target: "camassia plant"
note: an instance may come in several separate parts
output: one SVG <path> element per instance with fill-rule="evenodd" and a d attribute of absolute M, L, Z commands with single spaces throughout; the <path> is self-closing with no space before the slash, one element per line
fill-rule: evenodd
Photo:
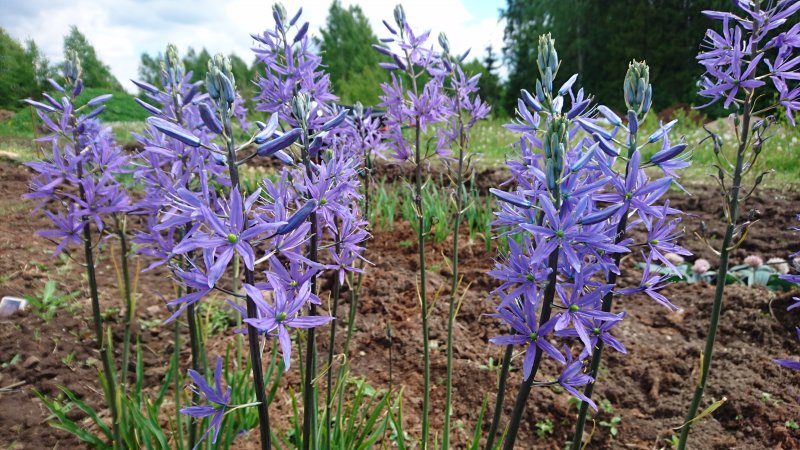
<path fill-rule="evenodd" d="M 82 246 L 90 294 L 95 338 L 103 368 L 101 374 L 106 402 L 111 415 L 113 440 L 122 446 L 118 398 L 125 395 L 118 390 L 119 377 L 113 362 L 113 348 L 109 348 L 104 327 L 96 275 L 96 253 L 101 241 L 109 232 L 109 223 L 120 224 L 130 207 L 130 202 L 125 188 L 116 177 L 126 172 L 128 160 L 114 140 L 111 130 L 102 126 L 97 118 L 105 108 L 102 104 L 112 96 L 108 94 L 91 99 L 81 108 L 75 108 L 75 99 L 83 90 L 80 61 L 76 53 L 72 51 L 67 53 L 67 59 L 63 66 L 63 85 L 52 79 L 49 84 L 62 96 L 59 100 L 47 94 L 42 94 L 47 103 L 30 100 L 25 101 L 36 109 L 39 117 L 51 133 L 37 140 L 51 144 L 43 160 L 33 162 L 28 165 L 38 174 L 33 178 L 27 198 L 38 200 L 37 210 L 43 212 L 53 225 L 53 229 L 41 230 L 36 233 L 57 244 L 54 255 L 66 252 L 69 256 L 72 247 Z M 123 250 L 122 259 L 127 259 L 127 251 Z M 123 371 L 123 384 L 127 372 Z M 127 339 L 125 352 L 129 350 Z M 124 234 L 124 228 L 117 227 Z"/>
<path fill-rule="evenodd" d="M 582 428 L 587 406 L 597 409 L 591 397 L 602 350 L 605 344 L 624 354 L 625 345 L 613 336 L 614 327 L 626 316 L 624 311 L 612 312 L 612 299 L 617 295 L 643 293 L 671 310 L 677 308 L 658 291 L 668 284 L 667 277 L 645 270 L 639 286 L 618 286 L 622 254 L 640 253 L 645 261 L 664 260 L 664 251 L 688 253 L 674 242 L 683 234 L 679 229 L 680 213 L 661 198 L 676 179 L 675 169 L 688 165 L 680 158 L 687 145 L 670 141 L 668 134 L 674 123 L 664 124 L 652 135 L 640 138 L 638 126 L 651 107 L 652 92 L 647 65 L 633 61 L 626 76 L 624 94 L 628 111 L 625 121 L 605 106 L 595 106 L 582 89 L 574 90 L 575 74 L 556 89 L 554 85 L 560 64 L 552 37 L 540 36 L 537 61 L 540 77 L 536 82 L 534 95 L 523 89 L 517 108 L 518 121 L 506 127 L 520 134 L 519 159 L 507 162 L 512 174 L 513 191 L 490 190 L 500 201 L 494 224 L 509 240 L 509 254 L 501 255 L 491 275 L 502 283 L 494 292 L 500 299 L 495 316 L 507 325 L 510 333 L 490 339 L 494 343 L 507 346 L 494 418 L 485 449 L 493 448 L 513 346 L 523 349 L 523 378 L 505 437 L 504 449 L 513 450 L 526 401 L 533 386 L 559 385 L 583 403 L 573 448 L 581 448 Z M 655 145 L 660 149 L 649 159 L 642 158 L 642 147 Z M 646 241 L 636 241 L 630 233 L 637 228 L 644 230 Z M 552 372 L 550 379 L 536 375 Z M 663 175 L 652 180 L 649 173 Z M 644 171 L 649 167 L 657 172 Z"/>
<path fill-rule="evenodd" d="M 745 182 L 761 152 L 764 142 L 772 136 L 771 130 L 776 124 L 775 116 L 767 115 L 781 110 L 792 127 L 796 123 L 794 113 L 800 110 L 800 51 L 800 24 L 796 23 L 786 31 L 776 32 L 782 27 L 795 21 L 800 2 L 790 0 L 768 1 L 735 1 L 735 12 L 704 11 L 705 16 L 722 23 L 722 33 L 709 29 L 705 37 L 703 49 L 697 58 L 706 71 L 699 94 L 709 99 L 707 105 L 722 102 L 724 107 L 731 109 L 736 133 L 735 153 L 729 156 L 723 149 L 724 143 L 719 135 L 710 134 L 716 159 L 717 180 L 724 207 L 726 226 L 722 241 L 715 251 L 719 256 L 718 280 L 726 280 L 730 253 L 741 246 L 755 217 L 752 213 L 740 218 L 740 208 L 761 182 L 766 173 L 758 174 L 748 187 Z M 715 340 L 724 298 L 725 282 L 717 282 L 699 378 L 680 436 L 678 450 L 686 448 L 690 431 L 702 399 L 711 366 Z"/>
<path fill-rule="evenodd" d="M 417 35 L 408 22 L 402 5 L 396 5 L 394 12 L 394 20 L 396 28 L 383 21 L 391 36 L 382 39 L 383 45 L 374 45 L 376 51 L 391 58 L 393 62 L 383 62 L 379 65 L 391 73 L 391 82 L 381 84 L 382 93 L 380 106 L 386 108 L 384 119 L 388 130 L 386 134 L 390 157 L 401 162 L 410 161 L 414 169 L 413 189 L 420 277 L 418 287 L 421 310 L 423 358 L 423 402 L 421 418 L 422 424 L 421 444 L 424 449 L 429 445 L 430 379 L 429 301 L 427 291 L 425 244 L 430 221 L 423 206 L 423 164 L 435 155 L 447 156 L 451 154 L 450 146 L 437 145 L 445 142 L 439 139 L 433 148 L 423 148 L 424 137 L 431 126 L 445 121 L 451 113 L 444 90 L 444 79 L 448 73 L 440 56 L 429 42 L 430 30 Z M 405 127 L 413 127 L 413 138 L 407 138 L 402 132 Z"/>

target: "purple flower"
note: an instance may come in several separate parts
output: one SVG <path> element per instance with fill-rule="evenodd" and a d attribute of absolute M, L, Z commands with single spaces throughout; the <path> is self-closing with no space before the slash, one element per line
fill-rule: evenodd
<path fill-rule="evenodd" d="M 208 384 L 202 375 L 192 369 L 188 369 L 188 374 L 193 382 L 193 390 L 205 399 L 210 404 L 204 405 L 198 405 L 182 408 L 179 413 L 191 416 L 195 418 L 201 418 L 211 417 L 209 426 L 197 442 L 194 448 L 198 448 L 203 440 L 213 428 L 214 432 L 212 442 L 215 445 L 221 428 L 221 423 L 226 412 L 226 409 L 230 407 L 231 386 L 227 387 L 224 393 L 221 386 L 222 372 L 222 358 L 218 356 L 214 372 L 214 385 L 213 387 Z"/>
<path fill-rule="evenodd" d="M 583 371 L 584 364 L 583 360 L 572 360 L 571 353 L 567 351 L 567 358 L 566 367 L 559 376 L 558 381 L 561 386 L 572 395 L 582 401 L 588 403 L 597 412 L 597 406 L 591 399 L 587 397 L 580 391 L 575 388 L 577 387 L 584 386 L 594 381 L 594 379 Z"/>
<path fill-rule="evenodd" d="M 237 185 L 231 192 L 229 201 L 224 209 L 228 212 L 228 217 L 220 217 L 206 206 L 201 207 L 204 227 L 207 231 L 196 231 L 189 235 L 172 250 L 177 254 L 182 254 L 197 249 L 202 249 L 217 255 L 213 264 L 208 270 L 208 286 L 211 287 L 219 280 L 235 253 L 241 256 L 246 267 L 250 270 L 254 270 L 255 256 L 253 245 L 265 232 L 277 229 L 282 223 L 257 222 L 248 226 L 248 215 L 253 205 L 260 195 L 260 189 L 243 201 Z"/>
<path fill-rule="evenodd" d="M 551 319 L 539 328 L 536 313 L 537 304 L 525 298 L 521 309 L 515 302 L 500 310 L 495 316 L 504 320 L 517 334 L 503 335 L 492 338 L 489 341 L 495 344 L 506 345 L 522 345 L 527 346 L 523 364 L 523 371 L 524 379 L 528 379 L 531 373 L 536 353 L 542 351 L 561 364 L 567 363 L 564 357 L 546 338 L 554 331 L 556 319 Z"/>
<path fill-rule="evenodd" d="M 314 328 L 326 324 L 335 318 L 328 316 L 301 316 L 300 311 L 309 301 L 311 293 L 309 283 L 304 283 L 294 292 L 287 291 L 279 279 L 268 274 L 274 298 L 274 304 L 269 304 L 265 300 L 259 288 L 245 283 L 244 287 L 248 295 L 256 304 L 261 316 L 257 318 L 244 318 L 244 322 L 256 328 L 261 332 L 270 335 L 277 335 L 284 361 L 284 371 L 289 370 L 291 355 L 291 340 L 288 328 L 298 328 L 303 329 Z"/>
<path fill-rule="evenodd" d="M 585 293 L 582 286 L 576 284 L 568 295 L 562 285 L 557 285 L 556 290 L 564 308 L 564 312 L 556 316 L 557 320 L 555 326 L 557 332 L 565 329 L 571 325 L 590 353 L 593 346 L 590 336 L 592 332 L 592 324 L 596 321 L 619 321 L 620 317 L 611 313 L 604 312 L 600 310 L 602 296 L 610 290 L 611 286 L 607 285 L 599 287 L 589 293 Z"/>

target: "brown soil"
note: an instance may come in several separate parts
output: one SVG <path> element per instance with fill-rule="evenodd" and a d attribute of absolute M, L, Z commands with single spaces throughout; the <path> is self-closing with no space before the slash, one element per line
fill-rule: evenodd
<path fill-rule="evenodd" d="M 0 319 L 0 389 L 0 416 L 0 448 L 83 448 L 71 435 L 47 426 L 47 412 L 33 393 L 34 389 L 48 396 L 58 395 L 58 385 L 66 385 L 94 407 L 101 408 L 102 398 L 96 378 L 97 360 L 90 320 L 88 294 L 79 264 L 51 258 L 52 244 L 33 235 L 34 230 L 48 226 L 44 218 L 30 212 L 32 204 L 19 198 L 26 188 L 29 174 L 24 167 L 0 160 L 0 209 L 4 219 L 0 224 L 0 296 L 39 293 L 46 279 L 57 279 L 60 292 L 79 291 L 80 310 L 74 315 L 62 310 L 50 323 L 26 314 Z M 671 314 L 648 298 L 635 297 L 623 305 L 630 314 L 615 333 L 628 348 L 627 356 L 607 352 L 594 399 L 608 399 L 614 413 L 600 412 L 595 418 L 597 424 L 589 448 L 662 448 L 681 422 L 697 379 L 697 363 L 704 340 L 714 287 L 679 284 L 665 292 L 684 311 Z M 800 420 L 800 375 L 778 367 L 771 358 L 800 358 L 793 329 L 800 321 L 798 314 L 785 313 L 791 294 L 733 286 L 728 288 L 705 405 L 724 396 L 729 400 L 710 417 L 695 425 L 690 446 L 694 449 L 800 449 L 800 432 L 785 427 L 786 420 Z M 365 277 L 351 359 L 354 373 L 365 377 L 373 386 L 385 388 L 392 384 L 403 389 L 406 426 L 412 436 L 419 436 L 422 386 L 420 307 L 416 299 L 418 261 L 413 237 L 406 223 L 398 222 L 394 231 L 376 231 L 367 255 L 375 264 Z M 495 282 L 485 274 L 493 262 L 482 244 L 461 236 L 460 270 L 468 287 L 456 326 L 453 429 L 458 449 L 468 440 L 484 397 L 494 404 L 498 370 L 486 368 L 490 357 L 497 363 L 503 351 L 487 341 L 502 330 L 496 319 L 484 316 L 492 311 L 493 301 L 486 299 Z M 798 192 L 764 191 L 745 204 L 761 211 L 761 220 L 754 225 L 743 248 L 734 252 L 734 262 L 753 252 L 765 258 L 787 256 L 800 240 L 787 229 L 800 205 Z M 444 398 L 447 297 L 451 286 L 447 259 L 452 242 L 428 246 L 428 296 L 438 298 L 430 318 L 430 336 L 438 345 L 432 356 L 432 430 L 440 436 Z M 575 410 L 564 393 L 536 387 L 530 398 L 518 440 L 519 449 L 560 449 L 571 436 Z M 690 234 L 704 220 L 711 234 L 721 235 L 721 202 L 707 187 L 690 185 L 691 197 L 673 193 L 673 204 L 695 215 L 686 220 L 687 234 L 683 245 L 714 262 L 713 254 Z M 147 385 L 160 384 L 172 346 L 172 328 L 158 325 L 139 332 L 144 350 Z M 155 271 L 141 275 L 138 303 L 140 322 L 163 318 L 166 313 L 160 293 L 171 293 L 172 285 L 163 272 Z M 119 306 L 114 265 L 106 258 L 98 264 L 104 307 Z M 520 379 L 519 360 L 515 360 L 505 404 L 504 425 L 508 418 Z M 280 428 L 289 412 L 288 394 L 280 393 L 271 409 Z M 622 419 L 616 439 L 599 423 L 615 416 Z M 544 438 L 536 437 L 536 422 L 552 420 L 553 432 Z M 635 283 L 638 275 L 630 266 L 623 276 L 624 283 Z M 121 339 L 121 316 L 112 314 L 116 339 Z M 343 293 L 338 315 L 346 317 L 348 294 Z M 229 337 L 214 336 L 211 354 Z M 325 354 L 328 329 L 322 329 L 321 355 Z M 501 181 L 503 173 L 484 173 L 488 180 Z M 248 449 L 256 438 L 251 432 L 241 444 Z M 297 373 L 293 370 L 285 383 L 297 384 Z M 391 322 L 392 340 L 386 338 L 386 323 Z M 544 366 L 545 375 L 552 374 L 554 367 Z M 182 361 L 190 360 L 187 347 Z"/>

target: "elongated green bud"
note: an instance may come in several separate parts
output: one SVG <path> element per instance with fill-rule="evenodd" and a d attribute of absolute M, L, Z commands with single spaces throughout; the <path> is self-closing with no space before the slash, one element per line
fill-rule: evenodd
<path fill-rule="evenodd" d="M 166 73 L 169 83 L 176 85 L 184 78 L 185 68 L 183 62 L 179 56 L 178 51 L 176 46 L 172 44 L 168 44 L 166 48 L 164 63 L 164 67 L 163 68 Z"/>
<path fill-rule="evenodd" d="M 634 59 L 630 64 L 624 80 L 624 96 L 627 107 L 637 115 L 640 116 L 646 115 L 650 108 L 652 100 L 652 88 L 649 78 L 649 66 L 644 62 L 638 62 Z"/>
<path fill-rule="evenodd" d="M 548 34 L 539 36 L 537 63 L 542 79 L 548 81 L 546 88 L 550 92 L 552 92 L 552 79 L 555 77 L 558 70 L 559 62 L 554 40 L 548 32 Z"/>
<path fill-rule="evenodd" d="M 69 85 L 73 85 L 80 77 L 82 71 L 80 59 L 77 53 L 74 49 L 68 49 L 66 52 L 66 57 L 63 66 L 63 74 Z"/>
<path fill-rule="evenodd" d="M 568 133 L 570 121 L 562 116 L 558 116 L 549 122 L 542 140 L 545 159 L 545 169 L 546 183 L 549 191 L 555 194 L 558 188 L 558 183 L 563 172 L 564 164 L 564 156 L 568 143 Z"/>

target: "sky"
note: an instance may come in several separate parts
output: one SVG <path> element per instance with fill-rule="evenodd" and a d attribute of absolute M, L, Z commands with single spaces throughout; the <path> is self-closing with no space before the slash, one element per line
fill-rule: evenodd
<path fill-rule="evenodd" d="M 63 61 L 63 38 L 75 24 L 95 48 L 101 61 L 110 66 L 113 73 L 126 89 L 133 92 L 135 88 L 129 80 L 136 77 L 141 54 L 145 52 L 154 56 L 163 51 L 167 43 L 174 43 L 182 53 L 190 46 L 198 50 L 204 47 L 212 53 L 236 54 L 246 61 L 252 61 L 253 55 L 250 48 L 255 44 L 249 34 L 259 33 L 272 25 L 271 0 L 0 0 L 0 26 L 21 42 L 32 37 L 51 62 Z M 470 48 L 475 56 L 481 56 L 490 44 L 497 53 L 502 47 L 503 23 L 499 18 L 499 9 L 505 5 L 505 0 L 402 0 L 407 18 L 415 30 L 433 30 L 433 37 L 443 30 L 448 36 L 452 51 L 460 53 Z M 340 0 L 343 6 L 360 5 L 378 38 L 388 34 L 380 20 L 385 19 L 391 23 L 393 9 L 398 0 Z M 302 6 L 304 20 L 309 21 L 311 35 L 319 35 L 319 29 L 324 23 L 332 0 L 283 1 L 290 16 Z"/>

